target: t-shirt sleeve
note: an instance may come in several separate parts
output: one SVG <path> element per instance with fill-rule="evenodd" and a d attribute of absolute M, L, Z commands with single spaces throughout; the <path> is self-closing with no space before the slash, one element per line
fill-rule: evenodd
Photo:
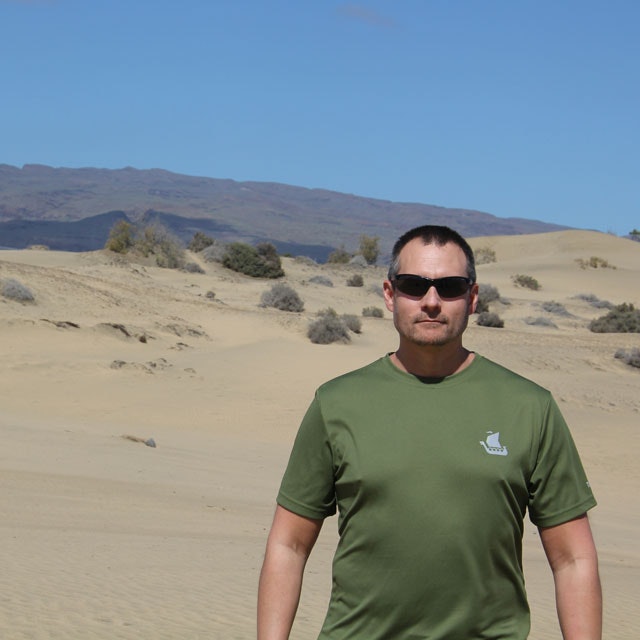
<path fill-rule="evenodd" d="M 554 399 L 549 396 L 536 459 L 529 485 L 529 517 L 536 526 L 546 527 L 561 524 L 581 515 L 596 505 L 596 502 L 568 427 Z"/>
<path fill-rule="evenodd" d="M 332 452 L 320 406 L 316 396 L 310 406 L 301 424 L 292 449 L 288 464 L 283 477 L 277 499 L 278 504 L 290 511 L 305 517 L 320 519 L 333 515 L 336 511 L 336 502 L 334 482 Z"/>

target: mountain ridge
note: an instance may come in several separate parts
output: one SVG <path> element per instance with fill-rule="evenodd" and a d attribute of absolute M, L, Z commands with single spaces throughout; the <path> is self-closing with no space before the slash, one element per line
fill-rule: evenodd
<path fill-rule="evenodd" d="M 338 246 L 356 249 L 362 234 L 379 237 L 381 250 L 388 253 L 394 240 L 406 229 L 422 224 L 447 224 L 466 236 L 513 235 L 562 230 L 570 227 L 520 218 L 502 218 L 481 211 L 418 203 L 395 202 L 316 188 L 303 187 L 271 182 L 243 181 L 178 174 L 162 169 L 104 169 L 88 167 L 76 169 L 27 163 L 22 168 L 1 164 L 0 169 L 0 245 L 21 247 L 12 243 L 17 221 L 22 221 L 20 244 L 32 238 L 30 244 L 43 244 L 40 223 L 70 224 L 85 220 L 85 226 L 90 226 L 91 218 L 103 224 L 103 214 L 119 212 L 135 223 L 151 212 L 188 219 L 188 223 L 169 224 L 170 229 L 187 242 L 197 229 L 209 234 L 212 227 L 218 230 L 217 237 L 226 241 L 239 240 L 253 243 L 266 240 L 285 246 L 325 247 L 324 254 Z M 52 237 L 55 245 L 58 232 L 65 236 L 65 227 L 59 227 Z M 79 229 L 73 226 L 66 229 L 69 234 Z M 94 238 L 96 234 L 85 229 L 84 233 Z"/>

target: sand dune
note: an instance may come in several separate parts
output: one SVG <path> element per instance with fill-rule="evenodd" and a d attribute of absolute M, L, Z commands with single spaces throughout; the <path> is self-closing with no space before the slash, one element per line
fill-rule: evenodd
<path fill-rule="evenodd" d="M 308 320 L 323 307 L 360 315 L 364 306 L 384 306 L 378 291 L 385 272 L 381 267 L 363 269 L 364 288 L 346 287 L 349 268 L 310 265 L 284 258 L 285 278 L 305 300 L 305 311 L 298 315 L 259 307 L 260 296 L 273 283 L 244 277 L 205 263 L 206 274 L 190 274 L 133 263 L 102 252 L 80 254 L 29 250 L 0 252 L 0 278 L 16 278 L 36 295 L 35 305 L 0 298 L 1 391 L 0 520 L 0 636 L 13 639 L 200 638 L 244 639 L 253 637 L 257 579 L 279 480 L 299 421 L 318 384 L 396 348 L 396 336 L 388 313 L 384 319 L 362 318 L 363 332 L 348 345 L 313 346 L 305 336 Z M 640 575 L 639 457 L 640 371 L 612 357 L 618 348 L 640 347 L 640 334 L 593 334 L 586 325 L 605 312 L 574 296 L 587 293 L 612 302 L 640 304 L 640 244 L 601 233 L 572 231 L 549 234 L 472 239 L 473 248 L 492 247 L 498 261 L 478 267 L 480 281 L 497 286 L 504 301 L 493 307 L 505 321 L 505 329 L 469 326 L 466 345 L 552 389 L 569 421 L 600 504 L 591 515 L 600 554 L 605 599 L 605 638 L 635 639 L 640 618 L 635 602 Z M 327 599 L 336 522 L 328 521 L 311 559 L 293 639 L 315 639 Z M 559 638 L 549 571 L 533 527 L 525 533 L 525 560 L 533 617 L 532 639 Z M 513 286 L 511 276 L 529 274 L 543 285 L 538 292 Z M 577 261 L 595 256 L 607 261 L 611 267 L 581 269 Z M 565 305 L 567 316 L 546 312 L 541 304 L 552 301 Z M 308 282 L 320 273 L 332 279 L 333 288 Z M 556 327 L 526 323 L 532 317 L 547 317 Z M 152 437 L 156 448 L 143 444 Z"/>

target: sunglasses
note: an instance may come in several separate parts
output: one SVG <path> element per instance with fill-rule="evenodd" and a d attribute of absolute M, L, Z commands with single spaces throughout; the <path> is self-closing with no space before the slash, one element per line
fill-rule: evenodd
<path fill-rule="evenodd" d="M 451 276 L 433 279 L 412 274 L 397 274 L 392 281 L 394 288 L 406 295 L 413 297 L 423 297 L 433 285 L 434 286 L 440 298 L 445 299 L 457 298 L 468 292 L 473 282 L 471 278 L 459 276 Z"/>

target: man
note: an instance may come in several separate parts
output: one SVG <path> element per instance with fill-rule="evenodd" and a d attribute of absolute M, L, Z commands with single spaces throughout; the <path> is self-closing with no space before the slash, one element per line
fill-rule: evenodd
<path fill-rule="evenodd" d="M 333 565 L 333 585 L 330 604 L 319 640 L 503 639 L 522 640 L 529 634 L 529 613 L 522 572 L 522 540 L 525 511 L 536 524 L 554 577 L 559 621 L 565 640 L 601 639 L 601 596 L 595 548 L 586 512 L 596 504 L 565 422 L 549 392 L 463 347 L 462 336 L 478 298 L 473 251 L 461 236 L 447 227 L 425 226 L 408 231 L 396 243 L 383 293 L 400 339 L 396 352 L 320 387 L 302 423 L 281 486 L 261 574 L 258 601 L 258 640 L 288 639 L 299 598 L 304 567 L 325 518 L 339 510 L 339 539 Z"/>

